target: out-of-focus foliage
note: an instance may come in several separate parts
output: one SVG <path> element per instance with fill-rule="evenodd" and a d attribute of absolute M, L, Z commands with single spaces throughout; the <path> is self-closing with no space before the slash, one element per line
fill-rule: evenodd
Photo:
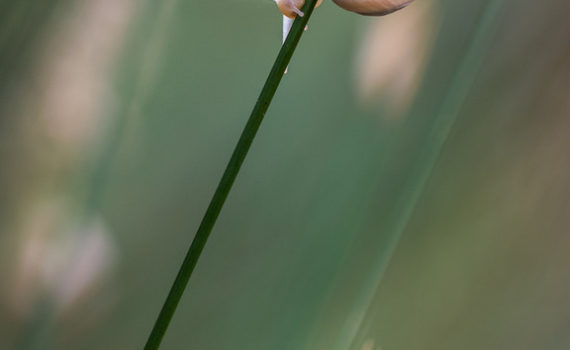
<path fill-rule="evenodd" d="M 312 350 L 447 349 L 567 349 L 570 311 L 568 265 L 570 193 L 569 122 L 570 100 L 570 22 L 566 19 L 570 4 L 555 0 L 418 0 L 412 6 L 386 18 L 367 18 L 344 12 L 326 1 L 315 13 L 218 222 L 164 342 L 164 349 L 308 349 Z M 280 14 L 270 1 L 252 0 L 189 1 L 105 0 L 4 0 L 0 6 L 0 349 L 136 349 L 142 346 L 280 44 Z"/>

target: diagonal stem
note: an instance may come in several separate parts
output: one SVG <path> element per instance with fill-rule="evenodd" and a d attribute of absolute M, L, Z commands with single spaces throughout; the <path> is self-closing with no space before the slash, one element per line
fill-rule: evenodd
<path fill-rule="evenodd" d="M 245 127 L 231 157 L 188 251 L 155 323 L 144 348 L 146 350 L 153 350 L 158 349 L 196 265 L 199 258 L 229 193 L 269 106 L 272 100 L 304 30 L 318 0 L 308 0 L 303 8 L 304 16 L 296 19 L 287 38 L 282 46 Z"/>

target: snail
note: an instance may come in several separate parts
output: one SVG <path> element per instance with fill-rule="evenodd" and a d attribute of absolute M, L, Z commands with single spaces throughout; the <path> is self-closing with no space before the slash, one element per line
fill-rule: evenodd
<path fill-rule="evenodd" d="M 414 0 L 333 0 L 337 5 L 346 10 L 363 15 L 372 16 L 381 16 L 389 14 L 405 7 Z M 304 15 L 301 9 L 305 2 L 305 0 L 275 0 L 279 9 L 283 15 L 283 41 L 285 41 L 291 27 L 294 19 L 297 15 L 302 16 Z M 318 0 L 316 6 L 316 7 L 320 5 L 323 0 Z"/>
<path fill-rule="evenodd" d="M 410 4 L 414 0 L 333 0 L 337 5 L 346 10 L 369 16 L 381 16 L 386 15 L 401 9 Z"/>

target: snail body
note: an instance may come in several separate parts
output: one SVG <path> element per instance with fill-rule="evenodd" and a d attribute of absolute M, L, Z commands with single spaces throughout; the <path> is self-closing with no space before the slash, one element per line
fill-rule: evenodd
<path fill-rule="evenodd" d="M 302 16 L 304 15 L 301 10 L 306 0 L 275 0 L 276 3 L 279 9 L 285 17 L 294 19 L 297 15 Z M 322 2 L 322 0 L 318 0 L 315 7 L 318 7 Z"/>
<path fill-rule="evenodd" d="M 389 14 L 405 7 L 414 0 L 333 0 L 333 2 L 343 9 L 363 15 L 370 16 L 381 16 Z M 305 3 L 305 0 L 275 0 L 276 4 L 283 15 L 283 42 L 285 42 L 294 20 L 298 16 L 305 16 L 301 9 Z M 318 7 L 322 2 L 322 0 L 318 0 L 315 7 Z"/>
<path fill-rule="evenodd" d="M 297 15 L 302 17 L 304 14 L 301 9 L 305 2 L 305 0 L 275 0 L 276 4 L 283 15 L 283 35 L 282 39 L 284 43 L 287 36 L 292 26 L 294 20 Z M 322 2 L 322 0 L 318 0 L 315 7 L 318 7 Z"/>

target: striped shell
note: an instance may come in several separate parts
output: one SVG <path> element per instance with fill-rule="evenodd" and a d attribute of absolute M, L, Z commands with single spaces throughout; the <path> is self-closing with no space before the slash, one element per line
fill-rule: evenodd
<path fill-rule="evenodd" d="M 333 0 L 337 5 L 346 10 L 368 16 L 381 16 L 389 14 L 405 7 L 414 0 Z"/>

